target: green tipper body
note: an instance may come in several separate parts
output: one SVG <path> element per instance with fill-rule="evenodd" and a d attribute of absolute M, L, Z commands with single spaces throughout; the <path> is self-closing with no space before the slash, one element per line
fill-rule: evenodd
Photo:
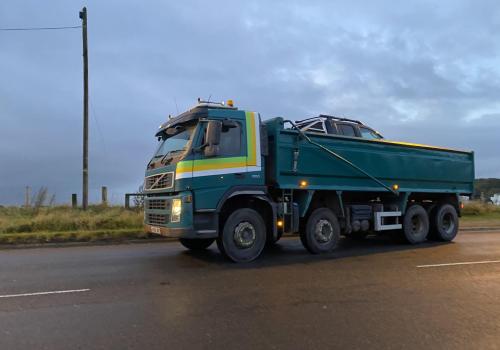
<path fill-rule="evenodd" d="M 399 192 L 422 192 L 453 193 L 467 195 L 473 193 L 474 167 L 474 153 L 428 146 L 366 139 L 336 135 L 326 135 L 309 133 L 309 137 L 314 141 L 339 154 L 391 188 L 396 184 Z M 309 190 L 374 191 L 387 191 L 365 175 L 341 160 L 336 158 L 300 137 L 297 131 L 283 128 L 283 118 L 276 118 L 266 122 L 270 142 L 270 156 L 267 162 L 267 182 L 281 188 L 300 188 L 300 181 L 306 181 Z M 294 151 L 298 153 L 297 162 L 294 169 Z"/>

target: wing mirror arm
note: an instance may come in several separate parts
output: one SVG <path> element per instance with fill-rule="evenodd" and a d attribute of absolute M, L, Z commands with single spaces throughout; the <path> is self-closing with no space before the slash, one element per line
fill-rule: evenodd
<path fill-rule="evenodd" d="M 220 141 L 223 122 L 214 120 L 209 120 L 207 126 L 205 136 L 205 142 L 199 146 L 195 148 L 193 148 L 193 152 L 203 152 L 206 157 L 213 157 L 219 155 L 219 145 Z"/>

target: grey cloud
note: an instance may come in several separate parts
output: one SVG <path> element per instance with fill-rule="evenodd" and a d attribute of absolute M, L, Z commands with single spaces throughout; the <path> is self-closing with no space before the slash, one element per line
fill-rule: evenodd
<path fill-rule="evenodd" d="M 167 116 L 192 105 L 197 97 L 233 98 L 241 108 L 259 111 L 265 118 L 279 115 L 300 119 L 320 112 L 353 116 L 376 128 L 389 138 L 476 150 L 477 176 L 500 177 L 496 150 L 500 149 L 498 92 L 500 85 L 498 32 L 500 20 L 500 9 L 495 1 L 484 0 L 479 4 L 466 1 L 425 1 L 396 3 L 391 1 L 352 1 L 262 1 L 242 2 L 226 1 L 143 2 L 93 1 L 88 2 L 89 20 L 91 99 L 91 152 L 90 165 L 93 200 L 97 199 L 99 186 L 108 185 L 114 200 L 121 201 L 123 192 L 135 190 L 141 182 L 146 161 L 155 146 L 154 131 Z M 0 203 L 20 203 L 24 185 L 47 186 L 58 195 L 58 201 L 68 201 L 70 193 L 80 191 L 81 144 L 81 52 L 80 31 L 64 32 L 0 33 L 0 119 Z M 0 26 L 77 25 L 80 2 L 56 1 L 42 9 L 38 1 L 19 2 L 8 0 L 0 3 Z"/>

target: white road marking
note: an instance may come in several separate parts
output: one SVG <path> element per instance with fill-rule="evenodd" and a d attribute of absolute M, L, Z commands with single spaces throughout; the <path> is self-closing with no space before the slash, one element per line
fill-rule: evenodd
<path fill-rule="evenodd" d="M 465 265 L 483 264 L 487 264 L 500 263 L 500 260 L 489 260 L 485 261 L 479 261 L 463 262 L 449 263 L 437 264 L 423 265 L 419 265 L 415 267 L 419 268 L 438 267 L 450 266 Z"/>
<path fill-rule="evenodd" d="M 37 296 L 44 295 L 59 294 L 74 293 L 87 292 L 91 290 L 89 289 L 77 289 L 75 290 L 70 290 L 50 291 L 42 292 L 26 293 L 16 294 L 0 295 L 0 298 L 12 298 L 16 297 Z"/>

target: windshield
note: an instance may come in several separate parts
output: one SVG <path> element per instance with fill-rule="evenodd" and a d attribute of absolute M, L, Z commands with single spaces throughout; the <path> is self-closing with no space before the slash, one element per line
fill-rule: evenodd
<path fill-rule="evenodd" d="M 155 153 L 154 158 L 158 158 L 161 157 L 186 150 L 187 145 L 193 133 L 194 126 L 186 126 L 184 130 L 174 135 L 160 141 L 160 145 Z"/>

